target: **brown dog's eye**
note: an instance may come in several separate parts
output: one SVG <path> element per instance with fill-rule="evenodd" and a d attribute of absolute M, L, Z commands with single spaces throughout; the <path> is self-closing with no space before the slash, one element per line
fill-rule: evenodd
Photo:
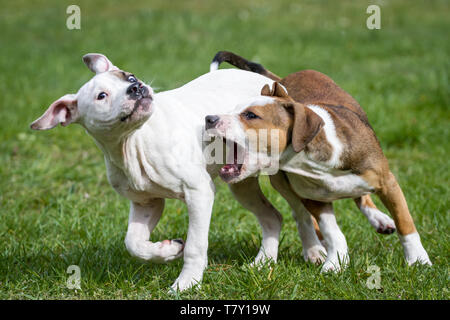
<path fill-rule="evenodd" d="M 137 80 L 134 75 L 130 75 L 127 79 L 128 81 L 132 83 L 137 82 Z"/>
<path fill-rule="evenodd" d="M 260 119 L 260 117 L 254 113 L 250 111 L 247 111 L 243 113 L 243 116 L 248 120 L 256 119 Z"/>
<path fill-rule="evenodd" d="M 97 100 L 104 100 L 102 99 L 106 98 L 107 94 L 104 92 L 103 92 L 99 93 L 99 95 L 97 96 Z"/>

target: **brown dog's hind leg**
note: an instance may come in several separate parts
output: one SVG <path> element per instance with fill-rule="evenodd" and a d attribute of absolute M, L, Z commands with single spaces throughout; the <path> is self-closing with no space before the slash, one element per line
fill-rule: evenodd
<path fill-rule="evenodd" d="M 423 264 L 432 264 L 426 252 L 421 243 L 420 237 L 417 231 L 407 205 L 407 203 L 403 193 L 394 176 L 389 170 L 381 180 L 380 188 L 377 193 L 383 203 L 389 211 L 394 219 L 401 243 L 403 247 L 406 260 L 409 265 L 419 262 Z"/>

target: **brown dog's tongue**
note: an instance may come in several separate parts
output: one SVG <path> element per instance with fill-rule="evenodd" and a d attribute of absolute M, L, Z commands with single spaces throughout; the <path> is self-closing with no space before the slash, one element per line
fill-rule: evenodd
<path fill-rule="evenodd" d="M 237 164 L 227 164 L 221 168 L 219 174 L 224 181 L 230 180 L 232 178 L 238 175 L 239 175 L 239 168 Z"/>
<path fill-rule="evenodd" d="M 239 172 L 239 169 L 237 164 L 228 164 L 221 168 L 220 172 L 224 174 L 228 174 L 237 173 Z"/>

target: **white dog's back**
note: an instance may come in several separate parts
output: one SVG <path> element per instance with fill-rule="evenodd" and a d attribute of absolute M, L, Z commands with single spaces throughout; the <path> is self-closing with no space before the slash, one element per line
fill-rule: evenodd
<path fill-rule="evenodd" d="M 273 80 L 256 73 L 242 70 L 232 69 L 223 69 L 207 73 L 176 89 L 162 92 L 155 94 L 155 100 L 158 105 L 171 105 L 171 109 L 178 113 L 189 112 L 193 116 L 188 118 L 191 120 L 195 118 L 203 124 L 206 115 L 218 113 L 226 113 L 233 110 L 238 103 L 247 98 L 260 95 L 262 87 L 266 84 L 272 84 Z M 176 104 L 176 100 L 184 102 Z"/>

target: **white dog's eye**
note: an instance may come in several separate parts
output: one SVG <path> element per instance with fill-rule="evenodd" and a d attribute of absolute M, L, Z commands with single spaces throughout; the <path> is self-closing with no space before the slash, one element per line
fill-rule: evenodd
<path fill-rule="evenodd" d="M 137 80 L 135 77 L 136 76 L 131 75 L 127 78 L 128 81 L 133 83 L 138 81 Z"/>
<path fill-rule="evenodd" d="M 99 95 L 97 96 L 97 100 L 104 100 L 102 99 L 106 98 L 107 94 L 104 92 L 103 92 L 99 93 Z"/>

